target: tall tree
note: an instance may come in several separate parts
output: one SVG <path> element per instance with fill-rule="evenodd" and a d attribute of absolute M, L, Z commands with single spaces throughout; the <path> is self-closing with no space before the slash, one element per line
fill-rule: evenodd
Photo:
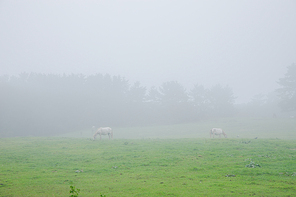
<path fill-rule="evenodd" d="M 141 86 L 140 83 L 141 82 L 136 81 L 138 82 L 136 82 L 130 87 L 128 95 L 129 97 L 129 101 L 133 102 L 134 103 L 141 103 L 145 101 L 146 93 L 146 87 Z"/>
<path fill-rule="evenodd" d="M 281 100 L 280 102 L 280 106 L 283 110 L 288 111 L 295 111 L 296 109 L 296 65 L 295 63 L 287 67 L 287 71 L 285 75 L 285 77 L 279 79 L 278 84 L 282 87 L 277 90 L 277 91 Z"/>
<path fill-rule="evenodd" d="M 175 123 L 187 121 L 191 117 L 189 112 L 190 108 L 188 101 L 188 97 L 187 93 L 185 89 L 182 85 L 175 81 L 169 81 L 171 82 L 166 82 L 162 84 L 163 85 L 159 88 L 160 96 L 160 102 L 162 110 L 162 116 L 167 123 Z"/>
<path fill-rule="evenodd" d="M 154 86 L 152 86 L 149 90 L 148 92 L 147 99 L 149 102 L 154 104 L 159 103 L 161 99 L 161 95 L 158 89 Z"/>
<path fill-rule="evenodd" d="M 163 83 L 160 88 L 161 98 L 162 103 L 165 105 L 173 105 L 183 103 L 188 101 L 188 96 L 184 87 L 176 81 L 172 81 Z"/>
<path fill-rule="evenodd" d="M 208 92 L 210 92 L 201 85 L 195 84 L 193 88 L 191 90 L 189 94 L 190 95 L 192 104 L 196 115 L 200 118 L 206 115 L 206 114 L 209 109 L 210 101 L 208 97 Z"/>
<path fill-rule="evenodd" d="M 234 110 L 234 106 L 233 106 L 235 98 L 233 95 L 232 89 L 227 86 L 225 87 L 220 86 L 222 85 L 215 85 L 210 89 L 208 93 L 208 97 L 210 104 L 210 108 L 213 114 L 214 115 L 223 116 L 232 114 Z"/>

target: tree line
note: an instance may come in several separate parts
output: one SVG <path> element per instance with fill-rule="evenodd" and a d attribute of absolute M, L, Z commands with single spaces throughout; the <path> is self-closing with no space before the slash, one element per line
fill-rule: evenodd
<path fill-rule="evenodd" d="M 270 117 L 279 111 L 278 108 L 295 116 L 296 106 L 296 64 L 287 67 L 287 72 L 284 77 L 279 79 L 278 83 L 281 87 L 268 95 L 268 99 L 264 99 L 264 95 L 256 95 L 251 102 L 241 105 L 234 105 L 235 98 L 231 88 L 227 86 L 216 85 L 207 89 L 203 85 L 197 84 L 187 91 L 181 84 L 176 81 L 164 82 L 161 86 L 148 88 L 143 86 L 138 82 L 131 84 L 124 77 L 99 74 L 87 76 L 80 74 L 65 75 L 30 73 L 23 73 L 17 76 L 0 76 L 0 137 L 19 136 L 50 136 L 65 132 L 75 131 L 96 126 L 135 126 L 157 124 L 175 124 L 198 121 L 207 118 L 217 118 L 235 115 L 266 116 Z"/>
<path fill-rule="evenodd" d="M 197 84 L 190 90 L 186 90 L 181 84 L 176 81 L 171 81 L 165 82 L 159 87 L 146 88 L 138 82 L 131 84 L 124 77 L 99 74 L 87 76 L 79 74 L 65 75 L 30 73 L 23 73 L 18 76 L 0 76 L 0 86 L 1 94 L 0 101 L 1 109 L 0 113 L 1 119 L 0 128 L 2 136 L 19 136 L 30 135 L 35 136 L 54 135 L 58 133 L 73 131 L 81 129 L 89 128 L 93 125 L 100 126 L 128 126 L 158 124 L 174 124 L 195 121 L 208 117 L 213 117 L 230 116 L 235 112 L 234 105 L 235 99 L 231 88 L 217 85 L 207 89 L 202 86 Z"/>

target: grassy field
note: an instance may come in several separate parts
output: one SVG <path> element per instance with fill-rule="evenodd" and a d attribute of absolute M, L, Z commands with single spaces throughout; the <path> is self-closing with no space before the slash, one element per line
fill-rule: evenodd
<path fill-rule="evenodd" d="M 240 138 L 253 138 L 257 137 L 260 139 L 264 138 L 267 139 L 273 138 L 284 139 L 292 139 L 296 140 L 296 119 L 290 119 L 272 118 L 268 119 L 262 118 L 226 118 L 224 119 L 219 119 L 202 121 L 193 123 L 174 125 L 152 126 L 138 127 L 120 128 L 112 127 L 114 134 L 114 139 L 152 139 L 156 138 L 161 139 L 169 139 L 192 138 L 209 138 L 210 136 L 209 132 L 211 128 L 216 127 L 221 128 L 225 131 L 229 138 L 237 138 L 238 134 Z M 64 134 L 57 137 L 68 137 L 91 138 L 92 136 L 91 127 L 84 130 L 66 134 Z"/>
<path fill-rule="evenodd" d="M 217 126 L 226 127 L 231 121 L 233 126 L 227 129 L 228 139 L 223 138 L 209 139 L 208 128 L 200 129 L 211 123 L 210 122 L 182 125 L 136 128 L 116 128 L 115 139 L 110 141 L 105 137 L 102 141 L 98 140 L 94 141 L 87 137 L 77 138 L 62 137 L 38 138 L 0 138 L 0 196 L 69 196 L 70 185 L 81 189 L 79 196 L 98 196 L 102 194 L 108 197 L 115 196 L 296 196 L 296 146 L 294 120 L 278 120 L 277 125 L 270 120 L 249 122 L 250 133 L 244 134 L 245 128 L 238 129 L 239 125 L 243 125 L 248 123 L 232 120 L 217 120 Z M 88 136 L 89 131 L 76 132 L 77 136 Z M 268 123 L 274 124 L 274 130 L 269 130 L 264 127 Z M 163 133 L 172 133 L 171 138 L 166 138 Z M 244 138 L 236 138 L 236 134 L 243 135 Z M 155 131 L 163 131 L 160 136 Z M 153 128 L 153 133 L 146 132 Z M 182 135 L 176 131 L 184 131 Z M 276 133 L 276 128 L 283 128 L 278 131 Z M 252 139 L 255 135 L 259 139 Z M 257 128 L 261 133 L 256 132 Z"/>

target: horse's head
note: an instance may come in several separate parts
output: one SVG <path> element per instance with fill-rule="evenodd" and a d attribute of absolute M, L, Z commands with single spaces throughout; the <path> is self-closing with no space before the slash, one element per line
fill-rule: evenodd
<path fill-rule="evenodd" d="M 93 136 L 94 141 L 95 140 L 97 135 L 100 134 L 101 130 L 101 127 L 99 128 L 98 129 Z"/>
<path fill-rule="evenodd" d="M 225 138 L 228 138 L 225 132 L 223 130 L 222 132 Z"/>

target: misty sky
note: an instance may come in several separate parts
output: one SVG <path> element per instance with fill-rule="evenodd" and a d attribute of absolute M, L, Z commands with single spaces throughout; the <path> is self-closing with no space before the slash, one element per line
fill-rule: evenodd
<path fill-rule="evenodd" d="M 163 82 L 174 80 L 178 81 L 188 89 L 197 83 L 203 85 L 207 88 L 217 84 L 231 87 L 239 103 L 249 101 L 254 95 L 261 93 L 265 94 L 272 91 L 278 87 L 277 80 L 285 75 L 286 67 L 296 62 L 296 1 L 292 0 L 266 1 L 251 0 L 245 1 L 206 1 L 142 0 L 82 1 L 78 0 L 66 1 L 28 1 L 0 0 L 0 74 L 18 75 L 22 72 L 29 72 L 62 74 L 81 73 L 87 75 L 98 73 L 123 76 L 131 82 L 139 81 L 143 85 L 149 87 L 153 85 L 158 86 Z"/>

